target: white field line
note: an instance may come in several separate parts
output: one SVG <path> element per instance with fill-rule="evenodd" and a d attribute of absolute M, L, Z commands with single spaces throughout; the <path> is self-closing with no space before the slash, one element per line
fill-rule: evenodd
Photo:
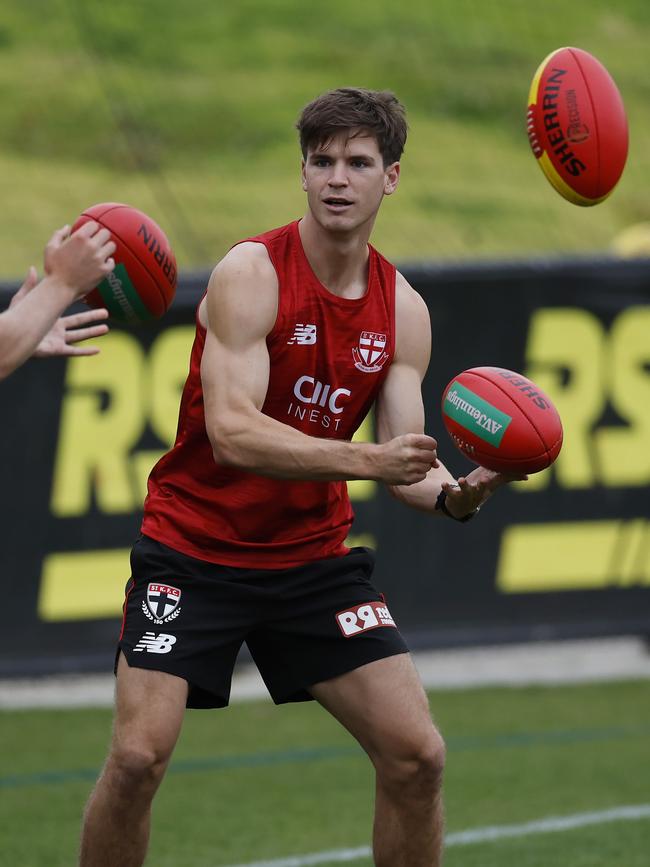
<path fill-rule="evenodd" d="M 624 821 L 631 821 L 650 818 L 650 803 L 633 806 L 626 806 L 598 812 L 580 813 L 562 817 L 555 817 L 513 825 L 490 826 L 453 833 L 446 836 L 445 847 L 467 845 L 535 834 L 559 832 L 601 823 Z M 337 862 L 351 862 L 370 857 L 372 852 L 369 846 L 328 851 L 273 860 L 249 862 L 234 867 L 309 867 L 313 865 Z"/>

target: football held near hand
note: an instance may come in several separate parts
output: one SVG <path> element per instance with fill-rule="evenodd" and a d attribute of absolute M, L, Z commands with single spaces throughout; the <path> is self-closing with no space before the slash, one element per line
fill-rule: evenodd
<path fill-rule="evenodd" d="M 499 472 L 517 474 L 526 474 L 538 472 L 550 466 L 557 457 L 562 445 L 563 433 L 560 417 L 550 398 L 529 379 L 515 372 L 497 367 L 478 367 L 464 371 L 450 381 L 443 393 L 442 410 L 444 424 L 456 447 L 474 463 Z"/>

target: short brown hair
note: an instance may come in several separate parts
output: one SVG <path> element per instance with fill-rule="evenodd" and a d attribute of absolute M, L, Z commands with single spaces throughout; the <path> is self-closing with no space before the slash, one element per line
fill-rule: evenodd
<path fill-rule="evenodd" d="M 346 87 L 332 90 L 319 96 L 304 108 L 296 125 L 299 132 L 302 154 L 306 159 L 308 148 L 322 145 L 336 135 L 347 130 L 360 129 L 367 130 L 376 138 L 385 166 L 400 160 L 403 151 L 408 131 L 404 107 L 391 91 L 375 91 L 359 88 Z"/>

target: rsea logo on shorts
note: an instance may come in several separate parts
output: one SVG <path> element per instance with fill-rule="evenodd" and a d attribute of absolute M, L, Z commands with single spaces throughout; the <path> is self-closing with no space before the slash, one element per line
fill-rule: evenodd
<path fill-rule="evenodd" d="M 348 638 L 369 630 L 380 627 L 397 627 L 388 609 L 383 602 L 372 602 L 359 605 L 336 614 L 336 619 L 343 635 Z"/>

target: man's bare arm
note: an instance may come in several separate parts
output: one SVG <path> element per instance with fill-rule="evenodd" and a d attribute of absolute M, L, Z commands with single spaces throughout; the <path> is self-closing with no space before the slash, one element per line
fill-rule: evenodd
<path fill-rule="evenodd" d="M 408 432 L 423 433 L 425 417 L 421 386 L 428 366 L 431 352 L 430 320 L 428 310 L 422 298 L 413 290 L 402 276 L 398 274 L 396 293 L 396 348 L 395 359 L 377 401 L 377 422 L 378 440 L 382 442 Z M 436 502 L 443 489 L 447 495 L 446 508 L 455 516 L 460 518 L 475 510 L 499 487 L 514 478 L 479 467 L 456 480 L 441 462 L 437 461 L 421 482 L 409 486 L 391 485 L 390 490 L 395 497 L 411 507 L 439 515 L 444 514 L 436 508 Z"/>
<path fill-rule="evenodd" d="M 39 345 L 44 336 L 48 334 L 64 310 L 78 298 L 90 291 L 115 266 L 111 256 L 116 246 L 110 239 L 110 233 L 94 222 L 85 223 L 74 235 L 68 237 L 69 229 L 65 227 L 54 233 L 45 250 L 45 267 L 47 274 L 41 282 L 34 286 L 34 275 L 31 271 L 26 282 L 18 293 L 19 300 L 0 315 L 0 379 L 5 377 L 30 357 Z"/>
<path fill-rule="evenodd" d="M 424 477 L 432 461 L 432 439 L 423 435 L 410 434 L 380 445 L 311 437 L 261 412 L 269 382 L 270 361 L 266 341 L 277 316 L 278 295 L 277 276 L 263 245 L 250 242 L 235 247 L 214 270 L 200 315 L 208 328 L 201 367 L 207 433 L 217 462 L 276 478 L 323 480 L 371 479 L 410 485 Z"/>
<path fill-rule="evenodd" d="M 424 433 L 425 415 L 422 394 L 422 383 L 429 363 L 431 351 L 431 333 L 429 312 L 423 300 L 398 272 L 396 290 L 396 348 L 395 357 L 376 403 L 377 438 L 381 443 L 406 433 Z M 407 487 L 390 485 L 389 490 L 397 499 L 414 508 L 432 512 L 443 483 L 455 484 L 455 479 L 438 459 L 421 482 Z"/>

